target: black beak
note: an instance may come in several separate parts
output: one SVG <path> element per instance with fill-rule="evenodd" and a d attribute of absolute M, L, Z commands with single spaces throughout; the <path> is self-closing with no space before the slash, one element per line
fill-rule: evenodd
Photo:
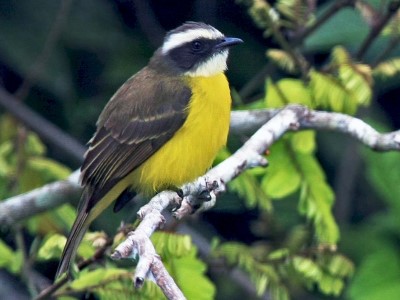
<path fill-rule="evenodd" d="M 229 47 L 243 43 L 243 40 L 239 39 L 240 38 L 229 37 L 225 37 L 214 47 L 217 48 L 224 48 Z"/>

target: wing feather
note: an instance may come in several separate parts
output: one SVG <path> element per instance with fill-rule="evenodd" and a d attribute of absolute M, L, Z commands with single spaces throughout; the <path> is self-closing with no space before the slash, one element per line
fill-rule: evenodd
<path fill-rule="evenodd" d="M 91 187 L 92 193 L 83 201 L 88 201 L 87 209 L 93 207 L 118 181 L 126 176 L 139 166 L 168 141 L 183 124 L 186 119 L 187 113 L 186 109 L 189 103 L 191 95 L 190 89 L 186 86 L 180 77 L 161 76 L 151 69 L 146 68 L 130 79 L 120 88 L 107 105 L 100 116 L 97 125 L 97 130 L 90 142 L 90 146 L 81 169 L 81 181 L 83 185 Z"/>

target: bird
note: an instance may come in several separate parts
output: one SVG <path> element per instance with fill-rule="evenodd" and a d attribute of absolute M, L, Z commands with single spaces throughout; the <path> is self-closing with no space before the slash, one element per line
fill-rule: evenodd
<path fill-rule="evenodd" d="M 67 239 L 56 274 L 56 278 L 69 271 L 79 245 L 90 224 L 104 210 L 115 201 L 114 211 L 119 211 L 126 201 L 136 194 L 151 196 L 165 189 L 175 190 L 185 183 L 189 182 L 202 175 L 210 168 L 219 150 L 226 144 L 230 121 L 231 99 L 229 84 L 224 73 L 227 69 L 227 61 L 230 47 L 244 42 L 239 38 L 227 37 L 214 27 L 205 23 L 189 21 L 166 33 L 162 45 L 156 50 L 146 66 L 126 81 L 116 92 L 105 106 L 98 119 L 94 136 L 90 139 L 81 169 L 80 182 L 83 187 L 83 191 L 77 210 L 77 216 Z"/>

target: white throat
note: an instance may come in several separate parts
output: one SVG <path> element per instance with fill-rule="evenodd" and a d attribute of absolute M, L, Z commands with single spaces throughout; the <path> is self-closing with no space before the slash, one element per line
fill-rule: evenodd
<path fill-rule="evenodd" d="M 219 73 L 221 73 L 227 70 L 227 65 L 228 51 L 227 49 L 223 51 L 216 54 L 210 58 L 206 60 L 200 64 L 193 70 L 184 73 L 184 75 L 190 76 L 193 77 L 199 77 L 197 76 L 207 77 L 215 75 Z"/>

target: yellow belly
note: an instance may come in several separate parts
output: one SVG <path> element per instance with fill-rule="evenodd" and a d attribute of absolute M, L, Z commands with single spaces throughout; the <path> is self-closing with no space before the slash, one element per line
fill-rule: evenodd
<path fill-rule="evenodd" d="M 189 111 L 187 119 L 183 125 L 168 142 L 164 145 L 144 163 L 127 178 L 133 185 L 133 189 L 146 194 L 150 194 L 172 186 L 179 186 L 194 179 L 203 174 L 211 165 L 217 153 L 226 143 L 229 128 L 231 100 L 228 82 L 223 73 L 210 77 L 188 77 L 187 80 L 192 90 L 192 96 L 189 106 Z"/>

